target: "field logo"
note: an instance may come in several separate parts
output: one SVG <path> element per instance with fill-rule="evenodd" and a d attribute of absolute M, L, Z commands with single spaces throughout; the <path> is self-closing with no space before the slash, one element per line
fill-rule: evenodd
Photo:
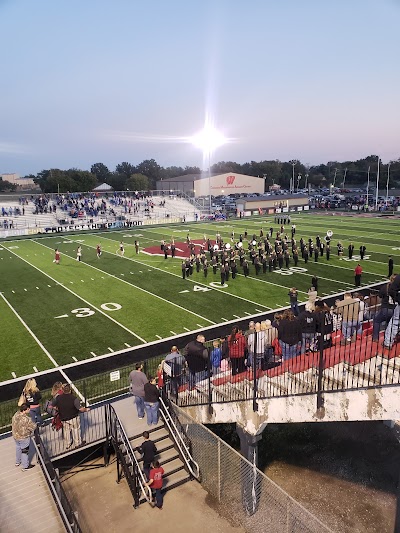
<path fill-rule="evenodd" d="M 231 175 L 226 177 L 226 181 L 227 185 L 231 185 L 233 184 L 235 180 L 235 176 L 233 175 Z"/>

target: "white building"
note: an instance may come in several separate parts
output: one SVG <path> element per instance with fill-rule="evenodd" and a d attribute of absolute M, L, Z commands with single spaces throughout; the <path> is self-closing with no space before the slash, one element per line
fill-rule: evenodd
<path fill-rule="evenodd" d="M 157 181 L 157 190 L 169 191 L 170 192 L 180 191 L 194 197 L 208 196 L 210 193 L 214 196 L 234 194 L 253 194 L 255 193 L 264 194 L 265 179 L 231 172 L 227 173 L 208 176 L 205 174 L 191 174 L 165 180 Z"/>
<path fill-rule="evenodd" d="M 38 188 L 38 187 L 31 178 L 22 178 L 16 173 L 2 173 L 4 174 L 0 174 L 2 181 L 7 181 L 21 189 L 33 189 Z"/>

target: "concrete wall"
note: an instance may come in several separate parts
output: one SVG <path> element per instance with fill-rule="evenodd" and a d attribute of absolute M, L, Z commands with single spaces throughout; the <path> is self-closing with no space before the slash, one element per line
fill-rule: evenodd
<path fill-rule="evenodd" d="M 260 433 L 270 423 L 330 422 L 388 420 L 396 420 L 400 418 L 400 386 L 389 386 L 347 391 L 339 391 L 324 393 L 324 407 L 317 411 L 317 398 L 316 394 L 301 395 L 258 400 L 258 410 L 254 413 L 252 401 L 246 401 L 221 404 L 213 403 L 213 412 L 210 416 L 207 406 L 197 406 L 183 409 L 199 422 L 207 424 L 220 423 L 238 423 L 247 432 L 252 435 Z"/>

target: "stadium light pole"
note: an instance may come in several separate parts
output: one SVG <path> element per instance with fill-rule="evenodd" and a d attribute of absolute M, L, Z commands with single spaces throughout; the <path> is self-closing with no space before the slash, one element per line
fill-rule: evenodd
<path fill-rule="evenodd" d="M 388 201 L 389 189 L 390 171 L 390 167 L 391 163 L 389 161 L 388 165 L 387 174 L 386 191 L 386 207 L 387 209 Z"/>
<path fill-rule="evenodd" d="M 378 198 L 379 190 L 380 166 L 380 159 L 378 155 L 378 160 L 377 177 L 376 186 L 375 205 L 375 211 L 379 210 L 378 209 Z"/>
<path fill-rule="evenodd" d="M 367 209 L 368 211 L 369 201 L 369 196 L 370 178 L 370 166 L 368 167 L 367 184 L 366 199 L 366 203 Z"/>
<path fill-rule="evenodd" d="M 203 154 L 203 165 L 206 160 L 208 169 L 209 204 L 210 215 L 212 210 L 211 187 L 211 157 L 215 150 L 226 143 L 227 141 L 223 134 L 218 131 L 207 118 L 203 130 L 191 137 L 191 143 L 202 150 Z"/>

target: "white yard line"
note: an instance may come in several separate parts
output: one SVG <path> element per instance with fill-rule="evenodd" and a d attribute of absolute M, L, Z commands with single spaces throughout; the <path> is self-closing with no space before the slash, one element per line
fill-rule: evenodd
<path fill-rule="evenodd" d="M 0 293 L 1 297 L 18 319 L 35 341 L 42 350 L 46 355 L 53 365 L 57 368 L 60 373 L 69 384 L 71 384 L 71 381 L 64 371 L 58 368 L 60 366 L 38 338 L 14 308 L 8 301 L 2 293 Z M 83 402 L 85 399 L 79 391 L 74 387 L 74 389 L 80 397 Z M 35 372 L 38 372 L 38 370 L 33 367 Z"/>
<path fill-rule="evenodd" d="M 125 283 L 145 293 L 163 301 L 164 302 L 174 306 L 184 311 L 200 318 L 212 324 L 216 323 L 196 313 L 173 302 L 171 302 L 160 296 L 150 292 L 126 280 L 121 279 L 114 275 L 106 272 L 98 268 L 83 261 L 81 261 L 84 265 L 105 274 L 110 277 L 123 283 Z M 50 248 L 43 244 L 33 240 L 34 243 L 50 249 Z M 144 342 L 147 342 L 142 339 L 135 334 L 135 336 Z M 86 244 L 84 245 L 93 248 L 95 248 Z M 104 313 L 106 317 L 109 316 Z M 105 253 L 111 253 L 110 251 Z M 111 255 L 115 255 L 114 253 Z"/>
<path fill-rule="evenodd" d="M 144 343 L 146 343 L 146 340 L 142 338 L 125 326 L 114 319 L 110 316 L 105 313 L 102 309 L 97 307 L 79 295 L 63 284 L 59 282 L 51 276 L 43 271 L 39 268 L 28 261 L 22 257 L 21 257 L 11 250 L 10 251 L 17 257 L 28 264 L 33 268 L 40 272 L 47 277 L 60 286 L 91 307 L 107 318 Z M 41 245 L 46 248 L 48 248 L 44 245 Z"/>

